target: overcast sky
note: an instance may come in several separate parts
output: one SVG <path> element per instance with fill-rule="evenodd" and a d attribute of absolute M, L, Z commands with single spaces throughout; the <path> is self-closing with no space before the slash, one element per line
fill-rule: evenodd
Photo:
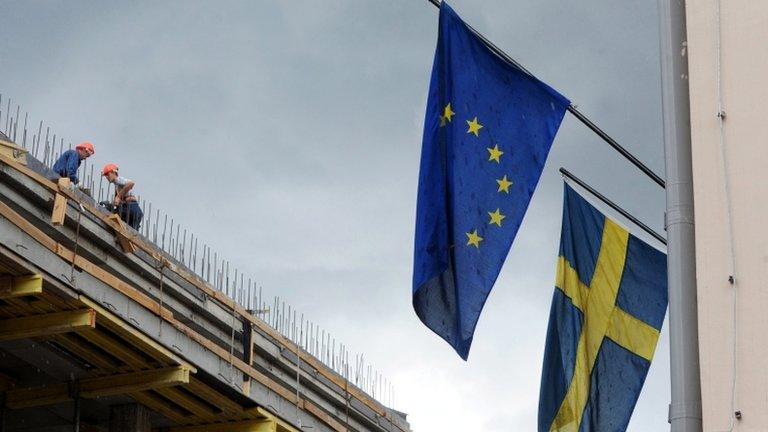
<path fill-rule="evenodd" d="M 559 242 L 562 190 L 558 167 L 565 166 L 656 229 L 662 230 L 664 194 L 568 113 L 556 139 L 536 194 L 477 328 L 468 363 L 461 360 L 450 347 L 420 323 L 411 308 L 411 280 L 416 193 L 424 109 L 437 32 L 438 10 L 425 0 L 373 0 L 169 2 L 0 1 L 0 93 L 22 104 L 35 123 L 42 119 L 68 141 L 90 140 L 97 146 L 96 163 L 117 162 L 123 175 L 135 180 L 137 193 L 168 213 L 262 286 L 266 295 L 281 296 L 373 364 L 395 384 L 395 408 L 407 413 L 414 431 L 481 430 L 486 432 L 535 431 L 541 366 Z M 575 103 L 587 115 L 660 174 L 663 170 L 656 0 L 620 2 L 613 0 L 452 0 L 452 5 L 466 21 Z M 669 398 L 669 351 L 666 325 L 629 430 L 637 432 L 666 430 Z"/>

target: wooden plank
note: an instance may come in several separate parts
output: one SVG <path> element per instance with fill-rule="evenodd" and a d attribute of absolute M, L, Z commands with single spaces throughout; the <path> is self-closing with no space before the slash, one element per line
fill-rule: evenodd
<path fill-rule="evenodd" d="M 116 237 L 121 248 L 125 253 L 136 253 L 137 248 L 133 242 L 122 234 L 118 233 Z"/>
<path fill-rule="evenodd" d="M 57 180 L 57 186 L 59 191 L 69 191 L 71 187 L 71 182 L 70 178 L 66 177 L 62 177 Z"/>
<path fill-rule="evenodd" d="M 8 275 L 6 276 L 0 276 L 0 299 L 5 300 L 19 297 L 39 295 L 43 293 L 42 284 L 42 275 L 35 275 L 13 276 Z"/>
<path fill-rule="evenodd" d="M 65 219 L 67 206 L 67 200 L 66 196 L 58 192 L 55 196 L 53 209 L 51 219 L 52 224 L 56 226 L 63 225 Z M 58 190 L 68 190 L 71 184 L 70 178 L 58 178 Z"/>
<path fill-rule="evenodd" d="M 126 230 L 126 224 L 122 220 L 119 215 L 115 214 L 111 214 L 106 218 L 111 221 L 121 229 L 115 230 L 116 236 L 118 243 L 123 251 L 127 253 L 136 253 L 137 248 L 125 234 Z"/>
<path fill-rule="evenodd" d="M 96 317 L 95 311 L 91 309 L 79 310 L 6 319 L 0 321 L 0 340 L 4 341 L 21 339 L 66 333 L 95 327 Z"/>
<path fill-rule="evenodd" d="M 138 372 L 94 378 L 83 379 L 79 383 L 79 395 L 83 398 L 94 398 L 128 394 L 153 389 L 184 384 L 189 382 L 189 370 L 182 367 L 174 367 L 155 370 Z M 56 404 L 72 400 L 72 393 L 69 384 L 65 383 L 44 387 L 9 390 L 6 394 L 6 406 L 12 409 L 16 409 Z"/>
<path fill-rule="evenodd" d="M 208 432 L 212 431 L 221 432 L 277 432 L 277 423 L 271 420 L 248 420 L 247 421 L 220 423 L 214 423 L 206 425 L 179 427 L 171 427 L 168 432 Z"/>
<path fill-rule="evenodd" d="M 67 206 L 67 200 L 65 196 L 61 194 L 55 194 L 54 205 L 51 217 L 51 223 L 55 226 L 59 226 L 63 225 L 65 219 Z"/>

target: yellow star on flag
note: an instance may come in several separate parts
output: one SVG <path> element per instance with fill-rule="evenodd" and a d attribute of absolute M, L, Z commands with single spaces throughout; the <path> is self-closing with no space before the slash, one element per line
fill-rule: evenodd
<path fill-rule="evenodd" d="M 452 116 L 456 113 L 452 111 L 451 104 L 449 103 L 445 106 L 444 111 L 442 117 L 443 118 L 449 122 L 453 121 L 452 120 Z"/>
<path fill-rule="evenodd" d="M 478 120 L 476 116 L 472 121 L 467 120 L 467 121 L 469 128 L 467 132 L 468 133 L 472 133 L 477 137 L 479 137 L 479 130 L 484 127 L 478 122 Z"/>
<path fill-rule="evenodd" d="M 440 121 L 440 127 L 444 127 L 446 124 L 446 118 L 442 115 L 439 117 Z"/>
<path fill-rule="evenodd" d="M 513 183 L 514 182 L 508 180 L 506 175 L 504 175 L 503 178 L 499 179 L 496 180 L 499 186 L 498 191 L 499 192 L 504 192 L 509 193 L 509 188 Z"/>
<path fill-rule="evenodd" d="M 506 218 L 506 216 L 500 213 L 500 209 L 498 207 L 495 212 L 488 212 L 489 216 L 490 216 L 490 220 L 489 224 L 496 224 L 497 226 L 501 227 L 501 223 L 504 218 Z"/>
<path fill-rule="evenodd" d="M 499 149 L 497 144 L 496 146 L 495 144 L 494 148 L 487 148 L 490 154 L 489 161 L 495 161 L 500 164 L 500 157 L 505 153 Z"/>
<path fill-rule="evenodd" d="M 468 240 L 467 245 L 473 245 L 477 248 L 479 249 L 479 245 L 483 238 L 479 236 L 476 229 L 474 231 L 470 233 L 466 233 Z"/>

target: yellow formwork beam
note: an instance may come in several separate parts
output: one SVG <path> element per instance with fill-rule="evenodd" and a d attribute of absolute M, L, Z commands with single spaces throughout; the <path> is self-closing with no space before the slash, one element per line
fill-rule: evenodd
<path fill-rule="evenodd" d="M 130 373 L 81 380 L 75 385 L 68 383 L 58 384 L 46 387 L 17 389 L 6 392 L 6 407 L 16 409 L 55 404 L 70 401 L 76 391 L 83 398 L 93 398 L 119 395 L 185 384 L 189 382 L 189 369 L 179 366 L 154 370 Z"/>
<path fill-rule="evenodd" d="M 263 416 L 268 420 L 274 421 L 276 423 L 278 432 L 301 432 L 300 430 L 294 427 L 285 421 L 278 417 L 261 407 L 257 407 L 256 409 L 259 414 Z"/>
<path fill-rule="evenodd" d="M 90 328 L 95 328 L 96 318 L 96 312 L 92 309 L 84 309 L 62 312 L 27 316 L 23 317 L 0 320 L 0 341 L 14 340 L 53 335 L 83 330 Z"/>
<path fill-rule="evenodd" d="M 210 425 L 189 426 L 181 427 L 173 427 L 169 429 L 169 432 L 208 432 L 212 431 L 221 432 L 277 432 L 277 423 L 272 420 L 267 419 L 263 420 L 251 420 L 235 422 L 208 424 Z"/>
<path fill-rule="evenodd" d="M 5 275 L 0 277 L 0 299 L 4 300 L 14 298 L 33 295 L 38 295 L 42 294 L 42 275 L 29 275 L 17 276 Z"/>

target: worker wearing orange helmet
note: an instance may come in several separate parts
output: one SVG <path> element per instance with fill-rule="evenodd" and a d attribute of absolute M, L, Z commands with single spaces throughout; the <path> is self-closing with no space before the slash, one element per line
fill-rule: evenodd
<path fill-rule="evenodd" d="M 79 183 L 77 172 L 81 162 L 95 153 L 94 146 L 89 142 L 83 142 L 77 145 L 76 145 L 74 150 L 70 149 L 62 154 L 53 166 L 53 170 L 61 177 L 69 177 L 73 185 Z"/>
<path fill-rule="evenodd" d="M 137 199 L 133 192 L 133 188 L 136 184 L 131 180 L 118 175 L 119 167 L 113 163 L 109 163 L 104 166 L 102 170 L 102 175 L 111 183 L 115 185 L 115 194 L 113 202 L 116 208 L 116 212 L 120 217 L 124 221 L 134 229 L 139 230 L 143 215 Z"/>

